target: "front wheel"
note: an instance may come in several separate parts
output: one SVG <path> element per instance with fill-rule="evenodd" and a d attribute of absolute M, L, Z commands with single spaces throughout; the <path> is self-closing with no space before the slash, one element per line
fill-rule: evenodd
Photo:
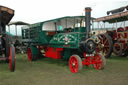
<path fill-rule="evenodd" d="M 93 59 L 93 63 L 94 61 L 93 67 L 98 70 L 99 70 L 103 69 L 106 64 L 106 62 L 105 57 L 99 54 L 95 54 L 94 58 Z"/>
<path fill-rule="evenodd" d="M 81 58 L 77 55 L 72 55 L 69 60 L 69 67 L 72 73 L 76 73 L 81 71 L 82 69 L 82 62 Z"/>
<path fill-rule="evenodd" d="M 10 45 L 9 50 L 9 62 L 10 72 L 14 72 L 15 70 L 15 68 L 16 64 L 15 66 L 16 62 L 15 51 L 15 49 L 13 45 Z"/>

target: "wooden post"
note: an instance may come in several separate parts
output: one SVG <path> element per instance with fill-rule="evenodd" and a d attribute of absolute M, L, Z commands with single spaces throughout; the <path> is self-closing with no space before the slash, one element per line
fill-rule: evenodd
<path fill-rule="evenodd" d="M 15 25 L 16 36 L 17 38 L 17 25 Z"/>
<path fill-rule="evenodd" d="M 8 31 L 10 34 L 10 25 L 8 25 Z"/>
<path fill-rule="evenodd" d="M 116 21 L 116 33 L 117 31 L 117 19 Z"/>
<path fill-rule="evenodd" d="M 124 22 L 124 30 L 125 28 L 125 20 Z"/>
<path fill-rule="evenodd" d="M 92 19 L 92 32 L 94 29 L 94 23 Z"/>
<path fill-rule="evenodd" d="M 99 26 L 99 20 L 97 24 L 98 29 L 100 29 Z"/>
<path fill-rule="evenodd" d="M 106 28 L 105 27 L 105 22 L 103 22 L 104 28 L 106 30 L 108 29 Z"/>

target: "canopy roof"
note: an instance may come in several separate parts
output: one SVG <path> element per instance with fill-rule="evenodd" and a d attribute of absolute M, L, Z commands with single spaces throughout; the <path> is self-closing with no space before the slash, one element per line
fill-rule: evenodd
<path fill-rule="evenodd" d="M 1 23 L 6 24 L 8 24 L 14 15 L 14 10 L 4 6 L 0 6 L 0 17 Z"/>
<path fill-rule="evenodd" d="M 121 7 L 120 8 L 109 11 L 107 11 L 107 15 L 111 14 L 109 13 L 113 14 L 117 13 L 122 12 L 125 10 L 128 10 L 128 4 L 127 6 Z"/>
<path fill-rule="evenodd" d="M 28 25 L 30 24 L 22 21 L 17 21 L 15 22 L 11 22 L 7 25 Z"/>
<path fill-rule="evenodd" d="M 68 23 L 69 26 L 69 24 L 80 23 L 80 21 L 85 21 L 85 16 L 66 16 L 64 17 L 58 18 L 45 21 L 33 24 L 29 25 L 29 27 L 36 27 L 39 26 L 43 24 L 43 25 L 48 23 L 48 25 L 52 23 L 53 24 L 54 23 L 59 24 L 63 24 L 63 25 L 67 23 Z M 91 18 L 91 20 L 94 20 L 96 18 Z M 26 27 L 22 27 L 25 28 L 26 28 Z M 27 27 L 27 28 L 28 28 L 28 27 Z"/>
<path fill-rule="evenodd" d="M 59 20 L 66 19 L 75 20 L 73 19 L 77 20 L 81 20 L 82 17 L 84 21 L 85 20 L 85 16 L 66 16 L 64 17 L 58 18 L 50 20 L 44 21 L 43 23 L 47 22 L 51 22 L 51 21 L 55 22 Z M 92 18 L 90 19 L 94 19 L 96 18 Z"/>
<path fill-rule="evenodd" d="M 92 21 L 96 22 L 100 22 L 100 21 L 112 23 L 124 21 L 127 21 L 128 19 L 128 11 L 124 11 L 126 12 L 120 12 L 112 15 L 99 18 L 98 18 Z"/>

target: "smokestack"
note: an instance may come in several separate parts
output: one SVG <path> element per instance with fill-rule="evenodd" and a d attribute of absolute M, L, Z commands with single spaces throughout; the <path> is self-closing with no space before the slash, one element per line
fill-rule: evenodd
<path fill-rule="evenodd" d="M 85 10 L 85 20 L 86 32 L 86 38 L 89 38 L 90 26 L 91 14 L 91 8 L 90 7 L 86 7 Z"/>

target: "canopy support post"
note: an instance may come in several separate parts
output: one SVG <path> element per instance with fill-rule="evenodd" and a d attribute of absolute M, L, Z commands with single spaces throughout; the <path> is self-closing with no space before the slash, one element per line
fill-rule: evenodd
<path fill-rule="evenodd" d="M 17 25 L 15 25 L 16 36 L 17 38 Z"/>

